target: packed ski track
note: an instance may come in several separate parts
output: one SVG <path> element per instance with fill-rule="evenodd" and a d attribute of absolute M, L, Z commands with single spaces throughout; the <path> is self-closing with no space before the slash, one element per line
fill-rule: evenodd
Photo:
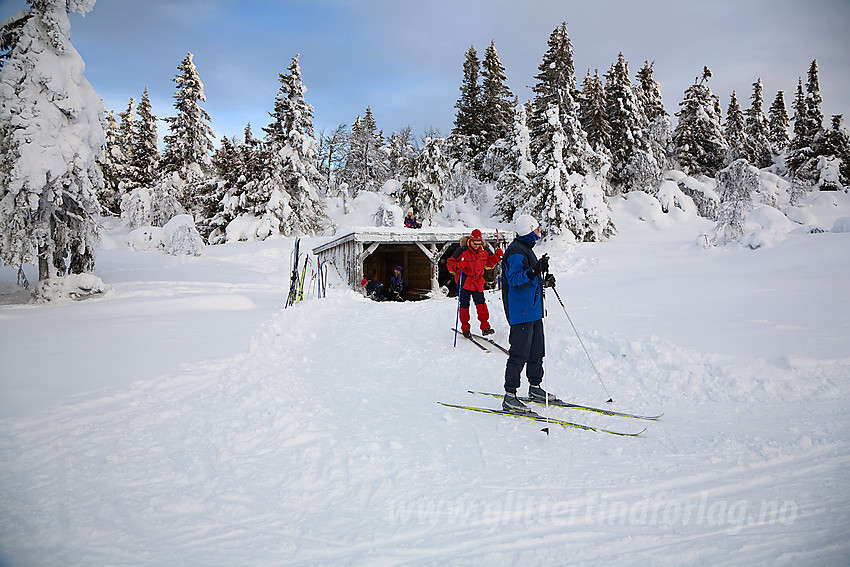
<path fill-rule="evenodd" d="M 457 305 L 452 297 L 404 303 L 373 303 L 332 276 L 326 299 L 312 297 L 285 309 L 292 238 L 209 247 L 202 258 L 179 258 L 106 246 L 97 269 L 112 288 L 103 298 L 44 306 L 0 305 L 0 334 L 7 400 L 0 404 L 0 563 L 7 565 L 648 565 L 846 565 L 850 560 L 850 422 L 850 296 L 847 290 L 847 234 L 797 235 L 766 249 L 701 250 L 691 229 L 646 230 L 621 221 L 621 239 L 598 245 L 547 245 L 560 294 L 614 402 L 606 405 L 607 395 L 559 303 L 547 296 L 545 386 L 566 401 L 645 415 L 665 414 L 659 421 L 644 421 L 555 407 L 535 407 L 540 414 L 602 428 L 646 430 L 640 437 L 628 438 L 557 426 L 507 416 L 487 415 L 441 406 L 438 402 L 499 408 L 499 400 L 467 391 L 500 392 L 506 356 L 494 348 L 488 354 L 452 334 Z M 499 295 L 487 292 L 497 343 L 509 344 Z M 301 239 L 302 251 L 322 239 Z"/>

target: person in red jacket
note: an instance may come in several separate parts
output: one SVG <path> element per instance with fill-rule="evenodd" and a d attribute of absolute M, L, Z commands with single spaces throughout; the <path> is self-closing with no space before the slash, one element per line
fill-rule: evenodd
<path fill-rule="evenodd" d="M 489 324 L 489 313 L 483 292 L 485 283 L 484 274 L 486 269 L 493 269 L 500 261 L 503 255 L 502 250 L 497 248 L 493 254 L 489 252 L 480 230 L 474 229 L 469 236 L 465 236 L 461 239 L 460 246 L 447 263 L 448 271 L 454 275 L 459 291 L 459 317 L 461 324 L 461 332 L 467 337 L 471 336 L 470 313 L 470 298 L 474 301 L 481 330 L 483 335 L 488 335 L 495 332 Z"/>

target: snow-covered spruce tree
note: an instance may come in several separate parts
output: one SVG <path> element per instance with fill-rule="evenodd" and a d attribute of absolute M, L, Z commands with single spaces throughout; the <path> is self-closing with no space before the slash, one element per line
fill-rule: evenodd
<path fill-rule="evenodd" d="M 136 108 L 135 99 L 131 97 L 127 107 L 124 111 L 119 113 L 120 122 L 119 129 L 119 139 L 121 144 L 124 161 L 122 172 L 120 191 L 122 195 L 137 188 L 136 180 L 137 176 L 134 170 L 134 162 L 135 144 L 137 139 Z"/>
<path fill-rule="evenodd" d="M 165 174 L 177 174 L 182 182 L 182 187 L 178 180 L 173 180 L 168 184 L 178 190 L 177 199 L 188 212 L 199 217 L 202 197 L 199 193 L 204 185 L 204 178 L 213 171 L 211 156 L 214 150 L 212 130 L 209 123 L 211 119 L 209 115 L 198 103 L 206 101 L 204 88 L 193 60 L 193 53 L 188 53 L 177 69 L 181 72 L 173 79 L 178 87 L 173 96 L 178 116 L 164 118 L 169 125 L 169 134 L 164 136 L 165 148 L 161 164 Z"/>
<path fill-rule="evenodd" d="M 728 145 L 726 152 L 726 163 L 730 164 L 743 156 L 746 137 L 746 122 L 737 98 L 736 91 L 733 90 L 727 110 L 726 119 L 724 127 L 724 135 Z"/>
<path fill-rule="evenodd" d="M 103 156 L 101 160 L 101 169 L 104 182 L 103 187 L 98 196 L 98 200 L 105 211 L 114 214 L 120 214 L 121 193 L 120 184 L 123 175 L 122 171 L 125 164 L 122 146 L 120 142 L 120 134 L 119 127 L 114 115 L 114 111 L 110 110 L 106 117 L 105 139 Z"/>
<path fill-rule="evenodd" d="M 824 121 L 824 115 L 822 109 L 822 97 L 820 92 L 817 60 L 813 60 L 808 71 L 806 89 L 806 100 L 807 126 L 812 139 L 817 143 L 824 131 L 823 123 Z"/>
<path fill-rule="evenodd" d="M 234 188 L 245 183 L 246 177 L 245 164 L 243 160 L 243 150 L 237 138 L 229 138 L 222 138 L 220 147 L 215 151 L 212 157 L 212 163 L 215 168 L 216 176 L 223 184 L 227 188 Z M 250 134 L 250 126 L 247 126 L 245 131 Z"/>
<path fill-rule="evenodd" d="M 218 183 L 218 190 L 220 194 L 216 208 L 208 224 L 210 232 L 206 237 L 208 243 L 213 245 L 226 243 L 226 227 L 236 217 L 231 206 L 234 200 L 229 199 L 234 195 L 238 195 L 247 182 L 247 176 L 246 165 L 243 159 L 245 152 L 245 145 L 240 143 L 236 136 L 231 139 L 223 137 L 220 146 L 212 156 L 212 160 L 216 173 L 214 178 Z M 246 137 L 251 137 L 250 130 L 250 123 L 245 128 Z"/>
<path fill-rule="evenodd" d="M 563 148 L 563 162 L 568 171 L 584 174 L 602 169 L 607 163 L 606 158 L 595 152 L 590 144 L 578 118 L 579 107 L 576 101 L 577 91 L 572 47 L 565 23 L 563 23 L 552 32 L 548 41 L 548 48 L 538 69 L 540 72 L 535 78 L 538 82 L 532 89 L 536 96 L 533 102 L 533 109 L 527 118 L 531 136 L 531 148 L 532 156 L 539 155 L 543 147 L 551 144 L 550 108 L 554 105 L 558 108 L 558 114 L 565 137 Z"/>
<path fill-rule="evenodd" d="M 280 232 L 286 235 L 297 234 L 315 235 L 322 232 L 331 225 L 327 216 L 324 201 L 319 194 L 326 192 L 325 180 L 318 168 L 318 145 L 312 120 L 314 113 L 313 107 L 307 103 L 305 97 L 306 89 L 303 84 L 299 62 L 299 54 L 293 57 L 287 74 L 280 74 L 281 86 L 275 102 L 273 121 L 265 130 L 270 151 L 268 157 L 275 163 L 267 164 L 271 170 L 280 167 L 280 176 L 283 181 L 282 191 L 288 194 L 288 207 L 292 211 L 286 215 L 287 207 L 281 206 L 276 208 L 269 204 L 268 212 L 277 214 L 280 221 Z"/>
<path fill-rule="evenodd" d="M 528 121 L 530 133 L 530 153 L 536 169 L 530 194 L 522 211 L 540 215 L 540 223 L 552 234 L 561 234 L 568 230 L 580 240 L 600 239 L 609 233 L 610 219 L 600 220 L 599 215 L 607 215 L 602 179 L 610 163 L 605 156 L 594 151 L 579 121 L 576 84 L 571 43 L 566 30 L 566 24 L 562 23 L 550 36 L 547 51 L 539 68 L 540 73 L 535 77 L 539 82 L 532 88 L 536 95 Z M 597 209 L 598 202 L 603 205 Z"/>
<path fill-rule="evenodd" d="M 814 187 L 820 180 L 819 159 L 823 154 L 824 131 L 823 126 L 822 98 L 820 94 L 817 63 L 814 59 L 809 70 L 805 97 L 802 88 L 802 81 L 798 81 L 798 88 L 794 103 L 794 123 L 792 143 L 785 161 L 790 175 L 798 180 L 798 187 Z"/>
<path fill-rule="evenodd" d="M 764 104 L 763 97 L 763 88 L 760 78 L 753 85 L 753 91 L 750 108 L 745 111 L 746 119 L 746 135 L 743 154 L 751 163 L 759 168 L 769 167 L 773 162 L 769 133 L 768 121 L 763 109 Z"/>
<path fill-rule="evenodd" d="M 135 228 L 146 226 L 162 227 L 174 216 L 185 214 L 185 210 L 175 196 L 185 187 L 184 183 L 177 173 L 160 177 L 152 187 L 141 186 L 122 196 L 121 211 L 121 216 L 126 222 L 128 227 Z"/>
<path fill-rule="evenodd" d="M 664 107 L 660 83 L 654 79 L 654 62 L 645 61 L 644 65 L 636 75 L 638 82 L 634 90 L 648 123 L 648 138 L 651 150 L 655 160 L 662 172 L 675 167 L 674 150 L 672 139 L 672 123 L 669 115 Z"/>
<path fill-rule="evenodd" d="M 824 146 L 825 155 L 835 158 L 840 176 L 840 183 L 846 190 L 850 188 L 850 136 L 847 129 L 843 124 L 843 114 L 832 115 L 830 128 L 826 131 Z"/>
<path fill-rule="evenodd" d="M 788 114 L 783 90 L 779 90 L 768 112 L 769 136 L 771 144 L 771 150 L 774 156 L 782 156 L 786 150 L 790 147 L 790 120 Z"/>
<path fill-rule="evenodd" d="M 403 210 L 413 210 L 418 220 L 425 226 L 432 224 L 443 207 L 445 190 L 450 176 L 450 167 L 448 161 L 441 148 L 443 140 L 427 138 L 417 157 L 410 162 L 410 169 L 406 178 L 401 186 L 401 194 L 396 196 L 398 204 Z"/>
<path fill-rule="evenodd" d="M 722 132 L 721 119 L 721 107 L 718 99 L 711 91 L 706 82 L 711 76 L 710 70 L 704 66 L 702 79 L 696 79 L 694 84 L 685 91 L 684 98 L 679 105 L 682 109 L 675 114 L 679 119 L 673 134 L 673 141 L 680 166 L 688 175 L 695 176 L 702 174 L 712 176 L 723 167 L 728 145 Z"/>
<path fill-rule="evenodd" d="M 463 66 L 463 78 L 460 90 L 461 94 L 454 106 L 457 110 L 451 135 L 456 141 L 452 144 L 453 152 L 453 157 L 460 159 L 468 159 L 477 169 L 480 165 L 480 156 L 486 147 L 482 134 L 483 128 L 483 113 L 482 90 L 480 82 L 480 73 L 481 63 L 472 44 L 466 54 Z"/>
<path fill-rule="evenodd" d="M 393 132 L 388 140 L 387 149 L 388 179 L 395 179 L 403 182 L 410 170 L 410 162 L 415 159 L 416 151 L 411 142 L 412 135 L 411 128 L 407 126 L 399 132 Z"/>
<path fill-rule="evenodd" d="M 353 125 L 347 155 L 342 173 L 342 181 L 348 184 L 351 197 L 355 197 L 360 190 L 378 192 L 387 178 L 388 172 L 387 155 L 382 151 L 383 137 L 381 133 L 377 131 L 377 126 L 371 108 L 367 107 L 363 118 L 358 116 Z"/>
<path fill-rule="evenodd" d="M 507 85 L 505 71 L 496 51 L 495 45 L 493 41 L 486 50 L 481 72 L 482 78 L 481 93 L 482 113 L 481 126 L 482 150 L 486 152 L 491 145 L 509 136 L 513 123 L 513 110 L 515 97 Z M 492 181 L 496 179 L 501 170 L 491 171 L 484 165 L 483 170 L 484 176 Z"/>
<path fill-rule="evenodd" d="M 535 172 L 531 180 L 531 191 L 519 212 L 529 214 L 538 219 L 543 230 L 548 234 L 563 235 L 569 232 L 579 241 L 599 241 L 613 234 L 614 226 L 608 215 L 608 208 L 601 183 L 588 182 L 595 179 L 593 174 L 583 175 L 577 172 L 572 172 L 564 160 L 566 137 L 559 115 L 558 107 L 554 104 L 550 107 L 548 124 L 549 130 L 542 138 L 549 141 L 537 154 Z"/>
<path fill-rule="evenodd" d="M 790 176 L 797 181 L 796 188 L 801 189 L 813 186 L 815 173 L 813 166 L 814 151 L 813 147 L 813 135 L 807 117 L 806 101 L 803 89 L 802 80 L 798 78 L 798 84 L 794 101 L 792 105 L 794 112 L 793 136 L 786 157 L 786 163 Z M 795 195 L 792 191 L 792 203 Z"/>
<path fill-rule="evenodd" d="M 652 152 L 648 136 L 648 122 L 630 81 L 628 63 L 620 52 L 617 61 L 606 76 L 605 99 L 607 121 L 611 131 L 609 146 L 611 157 L 611 165 L 608 174 L 611 185 L 615 192 L 627 192 L 635 190 L 653 192 L 654 187 L 661 177 L 661 170 Z"/>
<path fill-rule="evenodd" d="M 221 148 L 214 154 L 213 161 L 223 194 L 219 201 L 219 207 L 210 223 L 212 231 L 208 237 L 209 244 L 223 244 L 227 239 L 227 227 L 236 218 L 245 216 L 257 219 L 262 218 L 265 213 L 269 194 L 260 194 L 260 184 L 265 175 L 265 144 L 253 136 L 250 124 L 244 128 L 244 140 L 241 144 L 236 140 L 222 140 Z M 265 238 L 275 232 L 271 231 L 270 222 L 265 222 L 267 229 L 260 238 Z M 258 238 L 256 232 L 250 236 L 243 232 L 238 238 Z M 261 220 L 256 222 L 257 226 L 262 224 Z"/>
<path fill-rule="evenodd" d="M 93 8 L 94 0 L 30 0 L 30 8 L 4 21 L 0 33 L 0 225 L 0 262 L 17 267 L 21 283 L 26 283 L 22 264 L 37 262 L 39 283 L 36 296 L 49 287 L 52 277 L 69 272 L 77 274 L 93 269 L 97 242 L 98 192 L 102 189 L 103 179 L 99 164 L 105 139 L 102 101 L 83 74 L 84 63 L 70 41 L 69 13 L 85 14 Z"/>
<path fill-rule="evenodd" d="M 818 130 L 815 124 L 809 120 L 807 104 L 807 99 L 803 92 L 802 80 L 799 79 L 795 99 L 792 106 L 794 110 L 794 118 L 793 135 L 789 149 L 786 155 L 786 165 L 791 178 L 790 195 L 790 203 L 794 205 L 798 204 L 808 192 L 812 190 L 819 178 L 818 165 L 818 160 L 815 148 L 815 139 Z"/>
<path fill-rule="evenodd" d="M 605 90 L 597 69 L 592 77 L 589 70 L 583 82 L 579 103 L 580 110 L 579 115 L 580 124 L 586 133 L 590 144 L 596 152 L 607 153 L 611 142 L 611 128 L 608 122 L 605 103 Z"/>
<path fill-rule="evenodd" d="M 741 238 L 747 214 L 753 207 L 753 197 L 759 190 L 759 170 L 745 159 L 739 159 L 734 162 L 724 169 L 717 172 L 716 176 L 721 203 L 719 209 L 718 219 L 715 229 L 718 244 L 723 244 L 733 242 Z"/>
<path fill-rule="evenodd" d="M 343 124 L 339 124 L 332 134 L 326 135 L 322 132 L 319 133 L 318 144 L 318 164 L 320 173 L 324 176 L 329 196 L 338 196 L 337 181 L 337 173 L 341 170 L 344 165 L 345 156 L 348 152 L 349 134 L 347 125 Z"/>
<path fill-rule="evenodd" d="M 132 158 L 132 171 L 135 176 L 135 186 L 151 187 L 155 182 L 158 176 L 160 156 L 158 144 L 157 119 L 153 113 L 147 89 L 145 88 L 137 108 L 137 116 Z"/>
<path fill-rule="evenodd" d="M 508 144 L 506 151 L 506 165 L 496 182 L 496 208 L 503 221 L 509 222 L 513 220 L 526 201 L 527 197 L 531 192 L 531 178 L 536 170 L 530 154 L 530 135 L 527 124 L 527 113 L 525 105 L 517 104 L 515 108 L 514 121 L 511 134 L 507 140 Z"/>

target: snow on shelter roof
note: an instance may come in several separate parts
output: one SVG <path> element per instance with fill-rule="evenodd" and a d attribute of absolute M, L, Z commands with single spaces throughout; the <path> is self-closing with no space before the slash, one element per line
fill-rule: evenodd
<path fill-rule="evenodd" d="M 336 235 L 325 243 L 315 247 L 312 251 L 314 255 L 326 251 L 348 242 L 379 242 L 403 244 L 457 242 L 463 237 L 469 235 L 473 229 L 469 228 L 458 229 L 454 228 L 433 227 L 417 229 L 390 227 L 361 227 Z M 483 238 L 492 244 L 496 243 L 497 237 L 504 242 L 508 242 L 513 239 L 513 233 L 508 231 L 499 231 L 495 229 L 480 228 Z"/>

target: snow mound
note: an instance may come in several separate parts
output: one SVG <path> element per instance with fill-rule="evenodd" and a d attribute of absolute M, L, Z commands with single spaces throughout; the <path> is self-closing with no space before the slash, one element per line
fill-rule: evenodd
<path fill-rule="evenodd" d="M 788 233 L 796 228 L 796 224 L 787 218 L 779 209 L 766 205 L 762 205 L 753 209 L 747 217 L 747 230 L 739 241 L 741 245 L 754 249 L 775 245 L 785 239 Z"/>
<path fill-rule="evenodd" d="M 62 299 L 82 300 L 103 294 L 107 288 L 106 284 L 98 277 L 91 274 L 83 273 L 51 278 L 39 282 L 33 294 L 33 300 L 37 303 L 46 303 Z"/>
<path fill-rule="evenodd" d="M 816 224 L 816 216 L 810 212 L 796 206 L 789 206 L 782 208 L 782 211 L 788 219 L 800 225 L 807 226 Z"/>
<path fill-rule="evenodd" d="M 832 227 L 831 232 L 840 233 L 845 233 L 850 232 L 850 217 L 839 217 L 834 223 Z"/>
<path fill-rule="evenodd" d="M 623 210 L 630 215 L 639 220 L 647 223 L 657 228 L 664 218 L 665 213 L 659 200 L 642 191 L 635 191 L 624 195 L 623 204 Z M 667 182 L 663 182 L 662 187 L 666 185 Z"/>

